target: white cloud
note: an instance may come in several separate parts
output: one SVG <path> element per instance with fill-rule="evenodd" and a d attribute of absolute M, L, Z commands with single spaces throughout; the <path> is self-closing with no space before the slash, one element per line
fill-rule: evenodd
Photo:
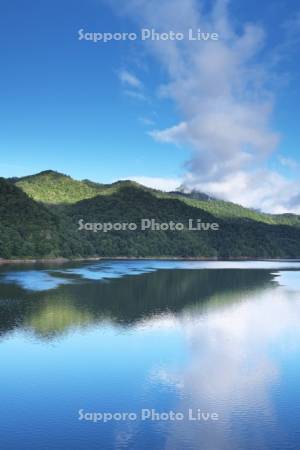
<path fill-rule="evenodd" d="M 120 80 L 124 88 L 123 93 L 127 96 L 140 101 L 148 101 L 148 99 L 144 92 L 144 86 L 140 79 L 137 76 L 130 72 L 126 70 L 121 70 L 118 74 Z"/>
<path fill-rule="evenodd" d="M 146 126 L 153 126 L 155 124 L 154 120 L 151 119 L 147 117 L 141 117 L 140 116 L 139 121 Z"/>
<path fill-rule="evenodd" d="M 199 181 L 193 174 L 189 174 L 186 180 L 187 184 L 190 184 L 200 191 L 204 191 L 209 194 L 248 207 L 255 207 L 263 211 L 274 213 L 287 213 L 292 211 L 299 214 L 300 213 L 299 183 L 288 179 L 275 171 L 261 169 L 252 172 L 248 171 L 237 171 L 220 180 L 212 181 Z"/>
<path fill-rule="evenodd" d="M 131 86 L 129 87 L 141 89 L 143 86 L 142 82 L 133 74 L 127 71 L 127 70 L 123 70 L 119 72 L 119 77 L 121 81 L 124 85 Z"/>
<path fill-rule="evenodd" d="M 279 161 L 282 166 L 287 168 L 290 170 L 294 170 L 299 168 L 299 163 L 295 160 L 291 158 L 284 157 L 280 155 L 279 154 L 278 159 Z"/>
<path fill-rule="evenodd" d="M 261 52 L 265 45 L 266 38 L 265 31 L 261 26 L 253 24 L 238 24 L 238 32 L 236 25 L 229 17 L 228 10 L 229 0 L 216 0 L 208 13 L 203 1 L 189 0 L 173 0 L 171 10 L 169 0 L 128 0 L 124 6 L 117 0 L 111 0 L 121 13 L 126 14 L 140 26 L 156 28 L 157 32 L 171 30 L 185 33 L 190 28 L 219 33 L 219 41 L 194 42 L 187 39 L 180 41 L 149 41 L 145 42 L 149 52 L 155 57 L 164 70 L 168 80 L 159 90 L 161 95 L 173 100 L 182 117 L 181 121 L 168 128 L 151 130 L 151 136 L 158 141 L 172 143 L 189 149 L 192 155 L 186 163 L 186 172 L 185 183 L 190 189 L 200 186 L 200 190 L 251 206 L 273 212 L 279 212 L 295 210 L 300 211 L 300 184 L 283 177 L 278 173 L 266 169 L 269 158 L 278 147 L 281 136 L 271 128 L 274 96 L 268 85 L 274 76 L 269 67 L 271 58 L 262 58 Z M 293 37 L 298 26 L 298 18 L 293 23 Z M 287 41 L 291 32 L 291 24 L 288 25 Z M 279 60 L 281 51 L 277 49 Z"/>
<path fill-rule="evenodd" d="M 172 191 L 183 185 L 190 186 L 199 191 L 204 192 L 212 196 L 236 203 L 251 208 L 256 208 L 262 211 L 278 214 L 288 213 L 292 211 L 296 214 L 300 214 L 299 182 L 290 180 L 275 171 L 261 169 L 253 172 L 239 171 L 229 175 L 221 181 L 201 181 L 191 173 L 187 174 L 185 179 L 175 178 L 170 178 L 138 176 L 130 176 L 126 179 L 130 179 L 148 187 L 165 191 Z"/>
<path fill-rule="evenodd" d="M 127 89 L 125 91 L 124 89 L 124 94 L 136 100 L 145 101 L 147 100 L 146 96 L 141 92 L 140 91 L 136 91 Z"/>

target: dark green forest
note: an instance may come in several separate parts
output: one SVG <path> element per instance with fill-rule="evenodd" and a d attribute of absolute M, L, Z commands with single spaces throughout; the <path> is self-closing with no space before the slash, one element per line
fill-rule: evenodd
<path fill-rule="evenodd" d="M 266 214 L 231 203 L 212 198 L 202 193 L 193 192 L 186 194 L 178 191 L 167 193 L 147 188 L 132 181 L 121 181 L 110 184 L 95 183 L 89 180 L 77 181 L 68 176 L 49 170 L 38 174 L 22 178 L 0 179 L 0 258 L 8 259 L 49 258 L 63 257 L 67 258 L 94 257 L 175 257 L 254 258 L 300 258 L 300 217 L 292 214 L 276 215 Z M 200 219 L 204 222 L 219 223 L 219 231 L 191 231 L 187 229 L 180 231 L 155 231 L 147 230 L 98 232 L 79 230 L 78 221 L 93 223 L 115 222 L 122 223 L 140 223 L 142 218 L 149 218 L 161 223 L 172 221 L 187 224 L 189 219 Z"/>

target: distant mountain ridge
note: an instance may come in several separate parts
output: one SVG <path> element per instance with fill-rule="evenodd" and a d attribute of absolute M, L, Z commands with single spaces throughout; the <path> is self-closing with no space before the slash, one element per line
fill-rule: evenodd
<path fill-rule="evenodd" d="M 177 189 L 179 190 L 167 192 L 172 195 L 179 195 L 188 198 L 199 200 L 208 201 L 212 200 L 216 200 L 214 197 L 210 196 L 207 194 L 194 190 L 190 191 L 191 192 L 185 192 L 182 188 Z"/>
<path fill-rule="evenodd" d="M 278 257 L 295 258 L 300 256 L 300 217 L 296 215 L 274 215 L 261 213 L 232 203 L 215 199 L 206 194 L 195 191 L 188 193 L 180 191 L 164 192 L 146 187 L 128 179 L 110 184 L 95 183 L 89 180 L 78 181 L 67 175 L 51 170 L 47 170 L 34 175 L 20 178 L 0 179 L 0 258 L 36 258 L 105 256 L 110 257 L 203 257 L 236 258 L 240 257 L 273 258 Z M 176 221 L 186 224 L 189 219 L 200 219 L 204 222 L 221 224 L 218 232 L 207 231 L 134 231 L 115 231 L 104 233 L 78 230 L 78 222 L 81 218 L 86 222 L 139 222 L 142 218 L 152 218 L 160 222 Z"/>

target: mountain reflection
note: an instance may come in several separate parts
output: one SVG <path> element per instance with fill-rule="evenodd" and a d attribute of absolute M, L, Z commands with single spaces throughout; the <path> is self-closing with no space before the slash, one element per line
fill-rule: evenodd
<path fill-rule="evenodd" d="M 91 281 L 81 280 L 74 284 L 63 284 L 55 289 L 39 292 L 31 292 L 25 291 L 13 283 L 0 285 L 0 333 L 3 335 L 15 329 L 27 330 L 42 338 L 51 339 L 74 328 L 85 327 L 108 321 L 120 326 L 129 327 L 158 315 L 163 315 L 168 313 L 179 314 L 184 310 L 196 308 L 198 315 L 204 309 L 211 308 L 221 303 L 225 304 L 242 300 L 246 293 L 267 288 L 273 280 L 273 275 L 267 270 L 161 270 L 136 276 L 129 276 L 112 280 Z"/>

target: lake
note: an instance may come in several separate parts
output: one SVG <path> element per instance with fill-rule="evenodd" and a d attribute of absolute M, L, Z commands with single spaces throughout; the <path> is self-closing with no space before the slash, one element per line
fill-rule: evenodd
<path fill-rule="evenodd" d="M 145 450 L 279 450 L 300 449 L 300 261 L 201 262 L 197 261 L 100 261 L 59 265 L 2 266 L 0 270 L 0 448 L 4 450 L 110 450 L 114 449 Z"/>

